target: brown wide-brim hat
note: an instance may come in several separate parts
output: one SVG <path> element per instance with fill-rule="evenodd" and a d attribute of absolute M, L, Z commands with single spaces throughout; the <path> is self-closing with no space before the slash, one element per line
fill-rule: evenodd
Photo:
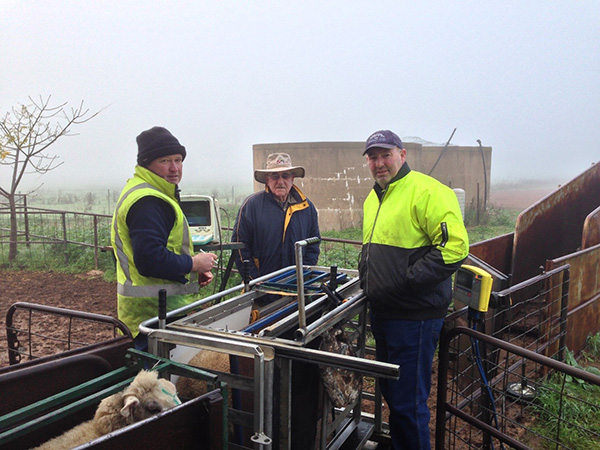
<path fill-rule="evenodd" d="M 266 182 L 266 175 L 270 173 L 285 172 L 290 172 L 295 177 L 304 177 L 305 173 L 304 167 L 300 166 L 293 166 L 289 154 L 285 153 L 275 153 L 268 155 L 267 159 L 264 170 L 255 170 L 254 175 L 256 181 L 265 184 Z"/>

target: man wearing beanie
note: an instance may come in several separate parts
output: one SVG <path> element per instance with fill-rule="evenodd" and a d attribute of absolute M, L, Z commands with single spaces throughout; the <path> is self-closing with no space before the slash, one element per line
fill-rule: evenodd
<path fill-rule="evenodd" d="M 212 279 L 212 270 L 217 256 L 212 253 L 193 254 L 193 247 L 187 221 L 179 205 L 179 183 L 182 177 L 183 162 L 186 156 L 186 149 L 165 127 L 154 127 L 137 135 L 138 155 L 133 177 L 129 179 L 120 196 L 112 218 L 111 241 L 117 262 L 118 318 L 128 326 L 134 336 L 136 349 L 147 350 L 147 336 L 139 334 L 139 324 L 157 315 L 158 291 L 164 288 L 167 293 L 167 310 L 170 311 L 184 306 L 192 301 L 200 286 L 207 285 Z"/>

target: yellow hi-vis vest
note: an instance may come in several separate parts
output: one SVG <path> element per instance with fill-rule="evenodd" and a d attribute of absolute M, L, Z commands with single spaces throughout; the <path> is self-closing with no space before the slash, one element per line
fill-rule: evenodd
<path fill-rule="evenodd" d="M 158 291 L 165 288 L 167 294 L 167 310 L 171 311 L 189 304 L 198 290 L 197 273 L 185 275 L 189 282 L 184 284 L 174 281 L 140 275 L 135 265 L 132 245 L 126 220 L 130 208 L 140 199 L 147 196 L 155 196 L 170 204 L 175 212 L 175 222 L 168 238 L 167 249 L 177 254 L 193 255 L 193 248 L 188 223 L 175 197 L 175 186 L 147 169 L 137 165 L 133 178 L 129 179 L 119 198 L 113 217 L 111 233 L 111 241 L 117 262 L 117 278 L 118 318 L 127 325 L 134 337 L 139 333 L 139 324 L 158 315 Z"/>

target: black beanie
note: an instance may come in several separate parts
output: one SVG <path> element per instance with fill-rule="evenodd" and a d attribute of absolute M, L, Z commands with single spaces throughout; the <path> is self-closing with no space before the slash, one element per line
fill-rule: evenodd
<path fill-rule="evenodd" d="M 186 154 L 185 147 L 181 145 L 177 139 L 165 128 L 156 126 L 148 130 L 144 131 L 136 138 L 138 146 L 138 150 L 137 163 L 145 168 L 154 160 L 160 157 L 175 154 L 180 154 L 185 160 Z"/>

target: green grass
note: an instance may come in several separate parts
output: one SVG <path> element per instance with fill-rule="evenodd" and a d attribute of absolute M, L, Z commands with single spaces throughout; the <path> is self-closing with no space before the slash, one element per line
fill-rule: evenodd
<path fill-rule="evenodd" d="M 600 333 L 588 336 L 586 343 L 586 347 L 582 355 L 589 356 L 593 358 L 600 359 Z"/>
<path fill-rule="evenodd" d="M 490 207 L 488 210 L 480 219 L 479 225 L 475 224 L 475 219 L 472 212 L 467 211 L 465 214 L 465 221 L 469 236 L 469 240 L 471 244 L 509 233 L 514 232 L 517 218 L 520 210 L 514 209 Z"/>
<path fill-rule="evenodd" d="M 537 419 L 532 428 L 533 431 L 561 443 L 562 448 L 585 449 L 600 449 L 600 441 L 598 437 L 598 424 L 600 424 L 600 386 L 587 384 L 582 380 L 561 374 L 553 374 L 538 387 L 538 394 L 535 401 L 531 407 L 531 411 Z M 600 332 L 595 335 L 588 337 L 586 350 L 582 354 L 580 358 L 584 365 L 600 362 Z M 600 375 L 600 370 L 595 366 L 584 367 L 576 360 L 572 352 L 567 352 L 566 362 L 571 365 L 590 372 Z M 556 447 L 547 442 L 547 449 Z"/>
<path fill-rule="evenodd" d="M 28 247 L 23 243 L 19 245 L 16 261 L 8 262 L 8 245 L 0 246 L 0 267 L 7 270 L 51 271 L 65 273 L 82 273 L 95 269 L 93 248 L 71 245 L 66 247 L 62 244 L 33 244 Z M 104 271 L 104 278 L 108 281 L 115 281 L 115 268 L 113 255 L 109 252 L 98 252 L 98 270 Z"/>

